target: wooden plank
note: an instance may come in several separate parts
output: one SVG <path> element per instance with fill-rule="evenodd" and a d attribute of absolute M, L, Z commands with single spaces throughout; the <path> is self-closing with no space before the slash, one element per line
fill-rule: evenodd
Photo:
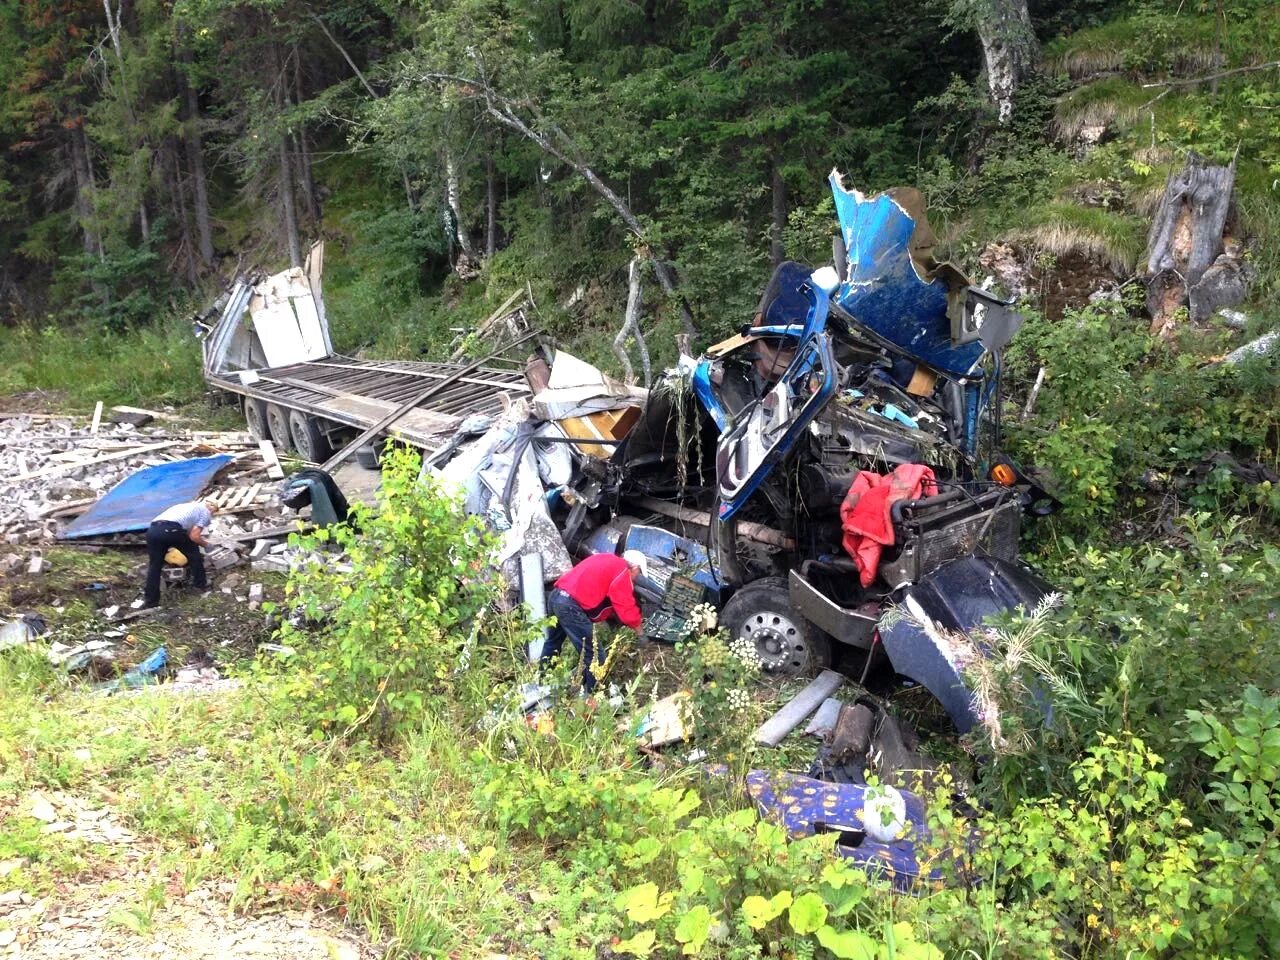
<path fill-rule="evenodd" d="M 845 679 L 841 674 L 825 669 L 821 674 L 756 730 L 753 737 L 756 742 L 767 746 L 776 747 L 789 733 L 812 713 L 843 684 Z"/>
<path fill-rule="evenodd" d="M 102 417 L 104 405 L 102 401 L 97 401 L 95 407 L 90 428 L 90 435 L 95 435 L 98 433 Z"/>
<path fill-rule="evenodd" d="M 323 464 L 322 469 L 330 473 L 360 447 L 364 445 L 406 414 L 448 385 L 479 368 L 487 361 L 486 357 L 460 368 L 457 372 L 433 384 L 417 394 L 404 404 L 373 424 L 331 457 Z M 494 353 L 496 355 L 535 337 L 541 332 L 533 330 L 510 342 Z"/>
<path fill-rule="evenodd" d="M 258 442 L 258 447 L 266 467 L 268 477 L 272 479 L 284 479 L 284 473 L 272 442 L 266 438 Z"/>
<path fill-rule="evenodd" d="M 232 536 L 218 537 L 217 540 L 224 543 L 242 542 L 252 540 L 282 537 L 294 532 L 305 532 L 312 529 L 312 525 L 299 520 L 291 525 L 265 528 Z"/>
<path fill-rule="evenodd" d="M 38 516 L 42 519 L 49 517 L 57 517 L 67 514 L 84 512 L 90 506 L 97 502 L 98 496 L 63 502 L 53 504 L 39 512 Z"/>
<path fill-rule="evenodd" d="M 141 415 L 146 415 L 157 419 L 171 421 L 179 421 L 187 418 L 177 416 L 163 413 L 147 409 L 124 405 L 118 405 L 111 408 L 113 412 Z"/>
<path fill-rule="evenodd" d="M 168 448 L 177 445 L 176 441 L 167 441 L 160 443 L 137 447 L 100 457 L 75 463 L 65 463 L 46 467 L 30 473 L 24 472 L 4 482 L 13 483 L 23 482 L 33 478 L 46 476 L 68 470 L 89 466 L 95 466 L 99 464 Z"/>
<path fill-rule="evenodd" d="M 256 482 L 250 486 L 243 501 L 245 505 L 253 505 L 258 498 L 263 485 L 261 482 Z"/>

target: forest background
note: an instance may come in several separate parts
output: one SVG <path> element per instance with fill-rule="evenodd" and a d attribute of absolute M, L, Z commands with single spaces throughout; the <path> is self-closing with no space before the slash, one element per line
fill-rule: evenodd
<path fill-rule="evenodd" d="M 774 262 L 828 263 L 835 216 L 824 178 L 834 166 L 865 191 L 912 184 L 926 195 L 941 254 L 1020 301 L 1028 320 L 1009 351 L 1005 419 L 1012 453 L 1049 471 L 1063 511 L 1028 527 L 1023 554 L 1068 595 L 1062 606 L 1000 636 L 990 684 L 1005 706 L 1006 743 L 966 744 L 979 769 L 970 818 L 936 803 L 939 864 L 982 835 L 972 862 L 946 885 L 907 896 L 832 861 L 822 842 L 788 845 L 734 798 L 683 772 L 645 770 L 612 717 L 562 711 L 553 731 L 477 725 L 518 684 L 513 635 L 486 624 L 480 656 L 460 673 L 451 638 L 476 596 L 435 596 L 475 546 L 449 501 L 416 493 L 408 463 L 387 471 L 388 501 L 351 583 L 298 581 L 294 596 L 341 615 L 286 671 L 216 705 L 90 699 L 34 661 L 0 661 L 0 801 L 13 811 L 29 789 L 109 787 L 189 883 L 229 876 L 245 909 L 286 898 L 341 910 L 393 955 L 981 956 L 1264 956 L 1280 954 L 1280 625 L 1277 621 L 1280 407 L 1274 356 L 1221 359 L 1280 326 L 1280 7 L 1267 0 L 926 0 L 922 2 L 442 0 L 438 3 L 0 0 L 0 396 L 36 391 L 82 413 L 96 402 L 189 405 L 206 396 L 189 320 L 239 267 L 283 268 L 326 240 L 326 300 L 338 350 L 374 357 L 447 357 L 511 292 L 529 290 L 539 320 L 571 351 L 611 367 L 633 271 L 643 283 L 639 329 L 660 369 L 683 331 L 704 347 L 748 320 Z M 1143 283 L 1149 230 L 1169 180 L 1192 154 L 1236 173 L 1223 247 L 1238 263 L 1248 291 L 1230 311 L 1151 326 Z M 50 889 L 97 864 L 18 824 L 0 835 L 0 856 L 31 861 L 0 883 Z M 715 684 L 695 688 L 712 757 L 742 764 L 744 719 L 717 712 Z M 413 695 L 384 727 L 337 736 L 320 721 L 370 715 L 388 663 Z M 686 678 L 733 672 L 713 636 L 687 650 Z M 1052 697 L 1051 725 L 1030 688 Z"/>

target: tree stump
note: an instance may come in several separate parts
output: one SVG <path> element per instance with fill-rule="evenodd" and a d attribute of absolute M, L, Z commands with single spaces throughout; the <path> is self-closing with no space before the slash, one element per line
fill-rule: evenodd
<path fill-rule="evenodd" d="M 1224 247 L 1224 235 L 1233 216 L 1232 197 L 1235 174 L 1235 160 L 1228 166 L 1212 166 L 1192 152 L 1183 169 L 1170 175 L 1149 234 L 1146 262 L 1147 306 L 1152 319 L 1150 333 L 1166 338 L 1175 331 L 1178 311 L 1187 306 L 1191 321 L 1203 321 L 1221 307 L 1240 303 L 1246 294 L 1245 276 L 1239 243 L 1228 236 Z"/>

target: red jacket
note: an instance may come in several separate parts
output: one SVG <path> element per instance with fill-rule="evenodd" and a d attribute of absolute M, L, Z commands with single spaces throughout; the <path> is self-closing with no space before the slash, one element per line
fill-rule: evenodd
<path fill-rule="evenodd" d="M 891 516 L 892 505 L 901 500 L 936 495 L 935 477 L 930 467 L 920 464 L 900 464 L 890 475 L 884 476 L 868 471 L 859 472 L 852 483 L 840 510 L 844 535 L 842 545 L 858 566 L 862 587 L 869 587 L 876 578 L 883 548 L 896 543 Z"/>
<path fill-rule="evenodd" d="M 643 619 L 636 601 L 628 564 L 621 556 L 610 554 L 596 554 L 584 559 L 556 582 L 555 587 L 567 593 L 584 611 L 592 622 L 601 622 L 613 614 L 622 624 L 637 630 Z"/>

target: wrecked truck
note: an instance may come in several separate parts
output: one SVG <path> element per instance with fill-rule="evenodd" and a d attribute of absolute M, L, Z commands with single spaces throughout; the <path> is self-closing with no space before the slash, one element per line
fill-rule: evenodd
<path fill-rule="evenodd" d="M 672 640 L 696 604 L 711 600 L 731 635 L 750 640 L 768 671 L 784 675 L 809 675 L 842 653 L 866 669 L 886 659 L 894 674 L 923 685 L 940 701 L 961 733 L 977 723 L 976 707 L 962 677 L 957 637 L 997 613 L 1033 606 L 1050 588 L 1017 557 L 1022 518 L 1051 511 L 1053 499 L 1002 452 L 1000 425 L 1001 354 L 1022 321 L 1007 303 L 969 284 L 956 268 L 932 259 L 934 241 L 919 193 L 906 189 L 870 196 L 846 188 L 836 171 L 829 177 L 840 225 L 832 265 L 815 270 L 791 261 L 777 267 L 750 322 L 699 359 L 687 357 L 649 393 L 636 421 L 608 457 L 588 458 L 554 516 L 571 553 L 640 549 L 652 558 L 645 631 Z M 858 526 L 856 492 L 861 500 L 879 486 L 869 523 Z M 908 614 L 881 627 L 882 615 L 891 604 Z"/>

